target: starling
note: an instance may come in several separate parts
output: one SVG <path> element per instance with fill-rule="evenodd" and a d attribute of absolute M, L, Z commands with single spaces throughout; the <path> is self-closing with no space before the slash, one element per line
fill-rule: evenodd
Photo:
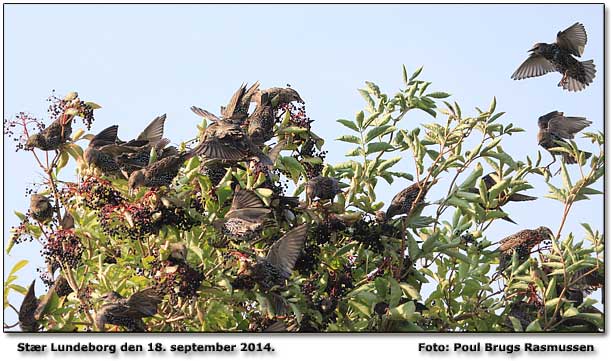
<path fill-rule="evenodd" d="M 266 96 L 267 98 L 275 109 L 279 108 L 280 106 L 294 102 L 304 103 L 297 91 L 291 88 L 285 88 L 273 87 L 261 91 L 260 100 Z M 259 97 L 255 97 L 257 103 L 258 98 Z"/>
<path fill-rule="evenodd" d="M 105 302 L 97 313 L 95 321 L 98 330 L 104 332 L 105 325 L 108 324 L 125 327 L 128 332 L 144 332 L 146 328 L 141 318 L 153 316 L 157 313 L 157 306 L 162 301 L 162 297 L 154 288 L 148 288 L 135 293 L 126 299 L 116 292 L 111 292 L 104 295 L 103 299 Z"/>
<path fill-rule="evenodd" d="M 42 223 L 46 223 L 53 217 L 54 209 L 48 197 L 46 197 L 40 194 L 32 194 L 30 201 L 30 213 L 32 218 Z"/>
<path fill-rule="evenodd" d="M 177 155 L 168 156 L 157 161 L 140 170 L 133 172 L 130 176 L 128 182 L 128 188 L 130 193 L 134 193 L 140 186 L 149 187 L 154 187 L 169 186 L 178 174 L 185 161 L 197 154 L 197 150 L 195 148 L 194 150 L 183 152 Z"/>
<path fill-rule="evenodd" d="M 430 181 L 425 184 L 424 186 L 422 182 L 417 182 L 404 189 L 394 196 L 386 212 L 385 218 L 390 219 L 397 215 L 405 214 L 410 215 L 424 205 L 424 199 L 428 191 L 430 186 L 434 182 Z M 417 198 L 419 194 L 419 200 Z"/>
<path fill-rule="evenodd" d="M 341 192 L 338 180 L 334 178 L 321 176 L 316 177 L 311 179 L 306 183 L 306 195 L 309 203 L 316 198 L 323 200 L 327 199 L 332 201 L 336 195 Z"/>
<path fill-rule="evenodd" d="M 566 117 L 563 112 L 553 111 L 538 118 L 538 123 L 539 131 L 537 135 L 538 144 L 548 150 L 552 148 L 561 146 L 557 142 L 567 143 L 564 139 L 573 139 L 575 134 L 589 126 L 592 122 L 583 117 Z M 577 163 L 575 157 L 565 152 L 555 151 L 550 151 L 554 159 L 552 163 L 555 162 L 555 155 L 560 154 L 562 155 L 564 163 L 571 164 Z M 587 157 L 592 154 L 586 153 Z"/>
<path fill-rule="evenodd" d="M 248 134 L 252 141 L 257 144 L 263 144 L 269 140 L 274 136 L 273 128 L 275 121 L 274 111 L 267 94 L 266 93 L 261 95 L 261 99 L 254 111 L 247 120 L 248 124 Z"/>
<path fill-rule="evenodd" d="M 18 318 L 21 329 L 25 332 L 37 332 L 39 327 L 38 323 L 35 317 L 35 312 L 38 306 L 38 300 L 36 297 L 34 288 L 35 286 L 35 279 L 29 287 L 20 307 L 19 312 Z"/>
<path fill-rule="evenodd" d="M 593 60 L 580 62 L 572 56 L 582 57 L 587 41 L 587 35 L 584 26 L 577 22 L 565 30 L 558 32 L 556 42 L 551 44 L 543 43 L 537 43 L 529 51 L 531 54 L 512 75 L 512 79 L 517 80 L 533 77 L 541 76 L 547 73 L 556 71 L 564 75 L 558 85 L 569 91 L 581 91 L 591 83 L 595 77 L 596 69 Z"/>
<path fill-rule="evenodd" d="M 530 201 L 538 199 L 537 197 L 530 196 L 518 193 L 515 193 L 508 196 L 505 192 L 501 192 L 498 197 L 499 201 L 498 206 L 491 208 L 486 209 L 490 209 L 502 211 L 501 207 L 510 202 L 517 202 Z M 483 180 L 488 191 L 497 184 L 501 181 L 500 177 L 494 172 L 486 175 L 481 178 Z M 475 188 L 470 188 L 468 192 L 479 194 L 479 189 Z M 509 216 L 505 216 L 501 219 L 516 224 Z M 486 208 L 482 203 L 481 205 Z"/>
<path fill-rule="evenodd" d="M 108 176 L 121 176 L 121 170 L 115 158 L 115 154 L 111 151 L 116 144 L 118 127 L 116 124 L 103 130 L 92 138 L 88 146 L 83 153 L 84 160 L 89 166 L 93 166 L 99 170 L 104 174 Z"/>
<path fill-rule="evenodd" d="M 207 160 L 213 160 L 231 162 L 242 161 L 254 158 L 266 165 L 272 165 L 272 162 L 268 156 L 263 153 L 261 149 L 254 144 L 249 137 L 240 126 L 231 122 L 224 120 L 220 120 L 213 123 L 205 129 L 202 135 L 200 144 L 201 150 L 200 154 L 204 156 Z"/>
<path fill-rule="evenodd" d="M 226 107 L 221 106 L 221 118 L 204 109 L 194 106 L 190 108 L 194 113 L 211 121 L 216 122 L 222 120 L 235 124 L 240 125 L 247 119 L 249 107 L 254 95 L 259 92 L 259 82 L 255 82 L 248 90 L 245 84 L 242 84 L 239 88 L 233 95 L 230 101 Z"/>
<path fill-rule="evenodd" d="M 308 227 L 306 223 L 294 228 L 274 243 L 265 258 L 258 257 L 255 264 L 252 268 L 247 270 L 254 281 L 258 283 L 263 289 L 268 290 L 277 285 L 282 286 L 290 276 L 297 260 L 300 255 L 306 239 Z"/>
<path fill-rule="evenodd" d="M 545 240 L 553 239 L 553 232 L 548 228 L 542 226 L 533 230 L 527 229 L 520 231 L 501 240 L 499 249 L 500 253 L 500 257 L 499 270 L 501 271 L 507 268 L 513 256 L 514 251 L 518 254 L 518 258 L 521 263 L 525 262 L 528 258 L 533 247 Z"/>
<path fill-rule="evenodd" d="M 53 122 L 39 133 L 30 136 L 26 142 L 25 147 L 26 150 L 31 150 L 34 148 L 38 148 L 45 151 L 56 150 L 63 144 L 70 139 L 70 136 L 72 132 L 72 122 L 73 116 L 62 115 L 61 117 Z"/>
<path fill-rule="evenodd" d="M 168 261 L 174 265 L 182 264 L 186 264 L 185 263 L 187 259 L 187 247 L 182 243 L 175 243 L 170 246 L 170 253 L 167 259 Z"/>
<path fill-rule="evenodd" d="M 244 239 L 248 238 L 256 232 L 260 230 L 266 218 L 272 212 L 268 207 L 267 209 L 262 201 L 253 191 L 241 189 L 235 193 L 230 209 L 226 214 L 223 220 L 222 219 L 213 224 L 225 234 L 236 239 Z"/>
<path fill-rule="evenodd" d="M 34 313 L 34 317 L 37 321 L 41 319 L 44 313 L 46 307 L 51 298 L 55 294 L 59 297 L 67 296 L 73 292 L 73 290 L 64 276 L 60 275 L 49 289 L 46 295 L 40 300 Z"/>

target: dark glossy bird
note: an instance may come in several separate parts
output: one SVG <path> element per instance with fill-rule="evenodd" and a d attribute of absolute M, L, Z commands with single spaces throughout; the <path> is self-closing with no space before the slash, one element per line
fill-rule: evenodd
<path fill-rule="evenodd" d="M 128 180 L 128 189 L 131 194 L 135 193 L 140 186 L 149 187 L 154 187 L 169 186 L 178 174 L 185 161 L 198 154 L 198 149 L 194 149 L 179 154 L 160 159 L 144 168 L 136 171 L 131 174 Z"/>
<path fill-rule="evenodd" d="M 522 263 L 528 259 L 532 248 L 539 244 L 545 240 L 550 240 L 554 238 L 553 233 L 549 228 L 542 226 L 534 230 L 528 229 L 522 230 L 501 240 L 499 248 L 500 256 L 499 270 L 502 271 L 508 267 L 509 263 L 512 259 L 514 251 L 517 253 L 519 262 Z"/>
<path fill-rule="evenodd" d="M 531 54 L 512 75 L 512 79 L 517 80 L 533 77 L 541 76 L 547 73 L 556 71 L 564 75 L 558 85 L 569 91 L 581 91 L 591 83 L 595 77 L 596 69 L 593 60 L 584 61 L 582 62 L 574 58 L 574 56 L 581 57 L 587 42 L 587 35 L 584 26 L 577 22 L 565 30 L 558 32 L 556 42 L 551 44 L 543 43 L 536 43 L 529 51 Z"/>
<path fill-rule="evenodd" d="M 311 179 L 307 182 L 305 187 L 307 199 L 309 203 L 317 198 L 323 200 L 333 200 L 337 194 L 341 193 L 341 189 L 339 185 L 339 181 L 335 178 L 322 176 L 318 176 Z"/>
<path fill-rule="evenodd" d="M 430 181 L 425 184 L 422 182 L 417 182 L 404 189 L 394 196 L 386 212 L 385 217 L 386 219 L 390 219 L 397 215 L 405 214 L 410 215 L 424 206 L 424 199 L 432 182 Z"/>
<path fill-rule="evenodd" d="M 248 239 L 262 228 L 265 221 L 271 213 L 271 209 L 266 207 L 262 201 L 253 191 L 240 189 L 234 195 L 230 209 L 225 215 L 223 219 L 214 222 L 214 226 L 226 235 L 236 239 Z"/>
<path fill-rule="evenodd" d="M 53 216 L 54 212 L 54 208 L 51 203 L 48 197 L 44 196 L 40 194 L 33 194 L 30 199 L 30 213 L 32 218 L 42 223 L 48 222 Z"/>
<path fill-rule="evenodd" d="M 507 195 L 506 192 L 500 192 L 498 198 L 498 203 L 496 207 L 485 207 L 482 203 L 481 205 L 485 208 L 492 210 L 497 210 L 502 211 L 501 207 L 510 202 L 519 202 L 530 201 L 538 199 L 537 197 L 530 196 L 518 193 L 514 193 L 510 195 Z M 489 190 L 501 181 L 500 177 L 494 172 L 493 172 L 486 175 L 481 178 L 485 184 L 486 188 L 489 194 Z M 509 216 L 505 216 L 500 219 L 516 224 Z M 479 194 L 479 189 L 475 188 L 469 188 L 468 192 Z"/>
<path fill-rule="evenodd" d="M 88 146 L 83 153 L 83 157 L 85 161 L 90 167 L 94 167 L 99 170 L 105 175 L 110 176 L 122 176 L 121 170 L 115 156 L 120 152 L 114 149 L 118 141 L 117 134 L 118 128 L 117 124 L 106 128 L 92 138 Z"/>
<path fill-rule="evenodd" d="M 271 103 L 275 110 L 283 105 L 293 102 L 305 103 L 304 102 L 296 90 L 288 87 L 286 88 L 273 87 L 261 91 L 261 96 L 262 98 L 266 96 Z"/>
<path fill-rule="evenodd" d="M 550 151 L 551 148 L 562 146 L 556 142 L 568 143 L 565 139 L 573 139 L 576 134 L 593 123 L 584 117 L 566 117 L 563 112 L 553 111 L 538 118 L 538 124 L 539 130 L 537 136 L 538 144 L 549 151 L 553 155 L 553 160 L 551 164 L 555 161 L 555 155 L 561 154 L 565 163 L 570 164 L 578 163 L 574 156 L 565 152 L 555 151 Z M 592 154 L 586 152 L 586 158 Z"/>
<path fill-rule="evenodd" d="M 255 144 L 261 145 L 273 138 L 274 134 L 273 128 L 275 121 L 274 111 L 269 98 L 268 99 L 268 94 L 262 94 L 261 98 L 252 114 L 247 118 L 248 128 L 247 132 L 250 138 Z"/>
<path fill-rule="evenodd" d="M 70 136 L 72 132 L 72 122 L 73 116 L 62 115 L 39 133 L 30 136 L 27 140 L 25 146 L 25 150 L 32 150 L 34 147 L 45 151 L 56 150 L 63 144 L 70 140 Z"/>
<path fill-rule="evenodd" d="M 98 330 L 104 332 L 106 323 L 108 324 L 125 327 L 128 332 L 141 332 L 145 331 L 145 326 L 141 318 L 153 316 L 157 313 L 157 308 L 163 297 L 154 288 L 148 288 L 135 293 L 126 299 L 116 292 L 112 292 L 108 293 L 103 296 L 104 303 L 96 314 L 95 322 Z"/>
<path fill-rule="evenodd" d="M 34 315 L 38 306 L 39 301 L 36 297 L 34 287 L 35 289 L 35 279 L 29 287 L 20 307 L 18 317 L 20 327 L 22 331 L 27 332 L 38 332 L 39 325 Z"/>
<path fill-rule="evenodd" d="M 272 245 L 266 257 L 257 257 L 256 263 L 246 269 L 247 275 L 249 276 L 264 289 L 269 291 L 274 285 L 283 286 L 286 280 L 290 277 L 296 262 L 303 248 L 306 239 L 308 228 L 308 224 L 302 224 L 289 231 Z"/>

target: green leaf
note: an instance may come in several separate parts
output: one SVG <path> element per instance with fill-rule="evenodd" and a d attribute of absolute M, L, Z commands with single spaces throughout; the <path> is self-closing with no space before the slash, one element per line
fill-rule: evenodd
<path fill-rule="evenodd" d="M 371 154 L 377 152 L 385 151 L 393 149 L 393 146 L 386 142 L 372 142 L 374 143 L 370 143 L 367 145 L 366 154 Z"/>
<path fill-rule="evenodd" d="M 426 95 L 428 97 L 430 97 L 440 99 L 446 98 L 451 96 L 452 95 L 445 92 L 434 92 Z"/>
<path fill-rule="evenodd" d="M 493 114 L 496 108 L 496 97 L 493 97 L 493 99 L 491 103 L 489 108 L 488 113 Z"/>
<path fill-rule="evenodd" d="M 368 143 L 374 139 L 378 137 L 389 133 L 394 131 L 397 128 L 391 125 L 385 125 L 381 126 L 375 127 L 368 131 L 366 135 L 365 142 Z"/>
<path fill-rule="evenodd" d="M 93 102 L 91 102 L 89 101 L 84 103 L 90 108 L 94 110 L 102 108 L 101 107 L 101 106 Z"/>
<path fill-rule="evenodd" d="M 28 264 L 28 261 L 26 260 L 20 260 L 14 265 L 9 274 L 9 276 L 13 275 Z"/>
<path fill-rule="evenodd" d="M 337 122 L 338 122 L 344 125 L 344 126 L 357 132 L 359 130 L 356 124 L 352 121 L 344 119 L 338 119 Z"/>
<path fill-rule="evenodd" d="M 390 318 L 393 319 L 398 320 L 413 321 L 415 318 L 415 305 L 411 300 L 394 308 L 390 308 Z"/>
<path fill-rule="evenodd" d="M 402 67 L 403 73 L 402 75 L 404 84 L 407 85 L 408 83 L 408 77 L 406 67 L 403 63 Z"/>
<path fill-rule="evenodd" d="M 356 114 L 356 123 L 360 129 L 363 125 L 364 119 L 364 113 L 365 112 L 361 111 Z"/>
<path fill-rule="evenodd" d="M 357 145 L 361 144 L 361 140 L 358 136 L 352 135 L 343 135 L 340 137 L 336 138 L 336 140 L 337 140 L 350 143 L 359 144 Z"/>
<path fill-rule="evenodd" d="M 402 160 L 402 157 L 398 156 L 384 161 L 377 167 L 377 171 L 380 172 L 384 171 L 384 170 L 388 169 L 397 163 L 401 160 Z"/>
<path fill-rule="evenodd" d="M 421 73 L 423 69 L 423 66 L 422 66 L 418 68 L 412 75 L 409 79 L 409 81 L 411 81 L 417 78 Z"/>
<path fill-rule="evenodd" d="M 533 321 L 526 327 L 526 332 L 541 332 L 542 330 L 538 319 L 537 319 Z"/>

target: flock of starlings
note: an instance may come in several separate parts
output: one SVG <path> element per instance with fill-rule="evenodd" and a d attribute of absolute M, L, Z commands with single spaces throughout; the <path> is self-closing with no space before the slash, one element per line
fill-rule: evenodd
<path fill-rule="evenodd" d="M 190 150 L 180 151 L 163 137 L 165 115 L 155 118 L 135 140 L 123 141 L 118 138 L 118 125 L 112 125 L 92 137 L 83 155 L 86 163 L 108 177 L 126 177 L 129 190 L 132 194 L 141 187 L 156 188 L 171 185 L 185 161 L 197 155 L 206 163 L 213 163 L 228 168 L 244 160 L 260 166 L 271 167 L 284 144 L 280 144 L 265 154 L 263 145 L 274 137 L 275 112 L 280 106 L 294 102 L 304 102 L 293 88 L 272 88 L 260 90 L 257 82 L 249 88 L 244 85 L 237 90 L 226 107 L 222 107 L 220 117 L 195 106 L 190 110 L 212 122 L 203 132 L 198 144 Z M 540 76 L 555 70 L 563 75 L 558 85 L 567 91 L 581 91 L 593 81 L 596 72 L 593 60 L 581 62 L 574 57 L 582 55 L 587 41 L 587 34 L 582 24 L 576 23 L 563 31 L 558 32 L 555 44 L 537 43 L 529 50 L 531 54 L 511 76 L 516 80 Z M 308 226 L 304 224 L 295 227 L 277 240 L 269 249 L 266 257 L 259 257 L 243 271 L 251 275 L 260 286 L 268 289 L 275 285 L 283 285 L 290 276 L 305 242 Z M 97 330 L 104 331 L 107 324 L 121 326 L 130 331 L 142 331 L 146 328 L 141 318 L 155 315 L 163 295 L 149 287 L 126 298 L 115 292 L 106 294 L 95 318 Z M 238 238 L 261 229 L 271 211 L 253 191 L 236 189 L 230 210 L 214 225 L 226 234 Z M 538 118 L 538 144 L 547 150 L 557 147 L 592 123 L 585 118 L 565 116 L 563 112 L 553 111 Z M 514 252 L 525 261 L 533 247 L 554 236 L 548 227 L 539 227 L 533 230 L 525 229 L 500 240 L 501 270 L 507 266 Z M 385 222 L 395 216 L 413 214 L 425 206 L 424 199 L 433 182 L 413 184 L 399 192 L 392 200 L 386 212 L 379 212 L 377 218 Z M 25 149 L 56 150 L 71 138 L 73 116 L 63 115 L 39 133 L 28 138 Z M 66 287 L 64 277 L 59 277 L 47 295 L 40 300 L 34 295 L 34 281 L 30 287 L 20 309 L 19 319 L 23 331 L 35 331 L 38 319 L 50 294 Z M 341 190 L 338 180 L 330 177 L 316 176 L 306 183 L 306 195 L 309 206 L 313 200 L 333 200 Z M 34 219 L 42 221 L 50 219 L 55 211 L 47 197 L 35 193 L 31 198 L 30 213 Z M 184 245 L 173 245 L 171 256 L 178 262 L 185 262 L 187 250 Z M 569 164 L 578 162 L 573 156 L 563 152 L 550 151 L 555 163 L 556 155 L 562 155 L 562 161 Z M 482 178 L 488 190 L 500 180 L 494 172 Z M 509 201 L 531 201 L 537 198 L 519 193 L 505 198 Z M 249 114 L 250 104 L 255 102 L 255 109 Z M 516 223 L 506 216 L 507 221 Z"/>

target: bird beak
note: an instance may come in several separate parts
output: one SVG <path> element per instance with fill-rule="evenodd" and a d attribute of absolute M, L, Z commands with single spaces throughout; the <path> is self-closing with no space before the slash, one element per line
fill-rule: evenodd
<path fill-rule="evenodd" d="M 535 46 L 533 47 L 529 50 L 527 51 L 528 53 L 533 52 L 536 50 L 537 50 L 537 48 L 539 47 Z"/>

